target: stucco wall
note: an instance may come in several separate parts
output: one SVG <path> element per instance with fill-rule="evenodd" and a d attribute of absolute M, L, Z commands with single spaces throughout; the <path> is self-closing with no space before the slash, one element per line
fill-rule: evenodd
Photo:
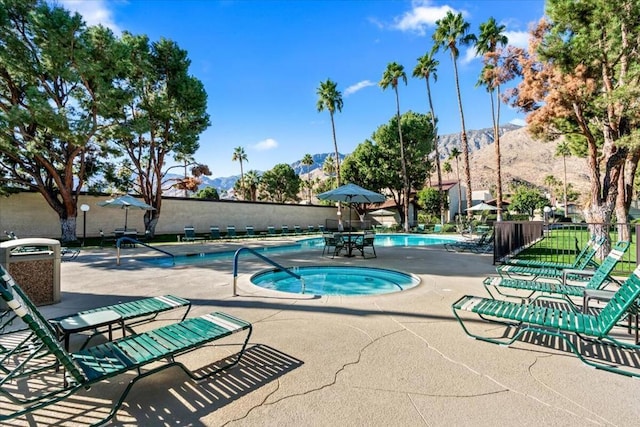
<path fill-rule="evenodd" d="M 243 232 L 246 225 L 253 225 L 256 231 L 265 230 L 270 224 L 278 229 L 283 225 L 288 225 L 291 231 L 295 224 L 305 228 L 309 225 L 325 225 L 325 220 L 338 218 L 336 207 L 300 205 L 286 205 L 271 203 L 258 203 L 239 201 L 209 201 L 194 199 L 169 198 L 163 200 L 160 219 L 156 228 L 156 234 L 182 234 L 184 225 L 193 225 L 198 234 L 208 233 L 210 226 L 219 226 L 221 231 L 225 231 L 227 225 L 235 225 L 238 232 Z M 42 237 L 59 238 L 61 234 L 58 216 L 39 193 L 24 192 L 5 197 L 0 197 L 0 232 L 6 230 L 15 232 L 19 238 Z M 87 214 L 87 237 L 99 236 L 100 229 L 107 233 L 124 226 L 125 216 L 124 210 L 97 206 L 97 202 L 108 200 L 109 196 L 92 196 L 84 195 L 79 198 L 78 209 L 81 204 L 88 204 L 91 208 Z M 129 210 L 127 228 L 134 228 L 140 231 L 144 230 L 143 216 L 144 212 L 140 210 Z M 79 211 L 76 229 L 77 237 L 81 238 L 83 234 L 83 213 Z"/>

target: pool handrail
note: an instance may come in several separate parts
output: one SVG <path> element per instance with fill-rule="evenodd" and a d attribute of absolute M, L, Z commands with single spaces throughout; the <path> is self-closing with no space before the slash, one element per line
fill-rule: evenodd
<path fill-rule="evenodd" d="M 238 296 L 237 291 L 238 262 L 239 256 L 242 251 L 246 251 L 256 256 L 266 262 L 281 270 L 295 278 L 301 281 L 302 287 L 302 293 L 304 294 L 305 290 L 305 286 L 304 281 L 301 276 L 293 272 L 274 261 L 259 253 L 253 249 L 248 247 L 241 247 L 235 252 L 233 262 L 233 296 Z"/>
<path fill-rule="evenodd" d="M 120 250 L 122 242 L 127 242 L 135 244 L 139 244 L 148 248 L 162 253 L 172 258 L 172 265 L 176 266 L 175 265 L 175 256 L 171 253 L 145 243 L 133 238 L 129 237 L 121 237 L 116 240 L 117 256 L 117 265 L 120 265 Z"/>

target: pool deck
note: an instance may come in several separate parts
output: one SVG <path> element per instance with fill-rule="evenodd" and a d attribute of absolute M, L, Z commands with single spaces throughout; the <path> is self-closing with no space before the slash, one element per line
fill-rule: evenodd
<path fill-rule="evenodd" d="M 272 255 L 274 260 L 286 266 L 323 265 L 373 266 L 410 272 L 420 277 L 423 283 L 407 291 L 378 296 L 348 297 L 286 294 L 257 288 L 248 281 L 252 274 L 268 267 L 256 258 L 243 258 L 239 265 L 238 296 L 233 296 L 232 261 L 223 260 L 200 266 L 159 269 L 130 259 L 149 252 L 146 248 L 123 249 L 122 265 L 116 266 L 115 249 L 84 250 L 76 260 L 62 263 L 62 303 L 41 308 L 48 317 L 135 298 L 173 293 L 193 301 L 192 316 L 220 310 L 254 323 L 254 329 L 245 358 L 239 365 L 204 382 L 194 383 L 176 367 L 137 382 L 117 415 L 115 425 L 179 426 L 350 426 L 555 425 L 574 426 L 597 425 L 635 425 L 640 418 L 640 381 L 588 367 L 552 339 L 540 344 L 530 336 L 509 348 L 469 339 L 451 313 L 451 304 L 464 294 L 487 296 L 481 279 L 496 272 L 490 255 L 446 252 L 441 246 L 398 248 L 376 247 L 377 259 L 321 257 L 321 249 Z M 130 377 L 124 375 L 19 421 L 24 424 L 82 425 L 104 415 L 110 403 Z M 177 358 L 198 373 L 236 352 L 243 337 L 234 334 L 219 346 L 208 346 Z M 275 240 L 255 240 L 246 242 L 172 245 L 164 248 L 173 253 L 193 253 L 235 248 L 244 245 L 277 244 Z M 493 323 L 469 322 L 474 329 L 491 335 L 500 329 Z M 181 311 L 164 315 L 161 320 L 138 326 L 140 330 L 180 318 Z M 640 367 L 637 352 L 626 363 Z"/>

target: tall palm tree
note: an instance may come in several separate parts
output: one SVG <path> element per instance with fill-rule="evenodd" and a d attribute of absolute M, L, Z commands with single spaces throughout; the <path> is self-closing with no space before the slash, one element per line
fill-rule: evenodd
<path fill-rule="evenodd" d="M 567 142 L 560 142 L 556 147 L 555 156 L 557 157 L 562 156 L 563 160 L 564 176 L 563 189 L 564 195 L 563 193 L 564 214 L 566 218 L 568 210 L 567 202 L 568 204 L 567 195 L 567 176 L 566 157 L 571 156 L 571 151 Z"/>
<path fill-rule="evenodd" d="M 506 27 L 503 25 L 498 25 L 493 17 L 490 17 L 487 22 L 480 24 L 480 33 L 476 43 L 476 51 L 484 56 L 485 67 L 483 68 L 480 79 L 480 83 L 486 86 L 490 96 L 494 138 L 494 145 L 496 161 L 497 221 L 502 221 L 502 191 L 501 168 L 500 137 L 499 129 L 500 113 L 500 88 L 499 63 L 500 53 L 498 49 L 499 44 L 503 47 L 507 45 L 508 39 L 504 34 Z M 494 102 L 494 92 L 496 97 L 496 102 Z"/>
<path fill-rule="evenodd" d="M 241 179 L 240 177 L 242 195 L 244 199 L 245 193 L 244 182 L 243 163 L 244 161 L 248 162 L 248 159 L 243 147 L 239 147 L 234 148 L 234 152 L 232 157 L 232 161 L 239 161 L 240 165 L 241 173 Z"/>
<path fill-rule="evenodd" d="M 430 77 L 433 77 L 434 82 L 437 81 L 437 75 L 436 73 L 439 62 L 433 58 L 433 52 L 427 52 L 423 56 L 418 58 L 418 63 L 413 71 L 413 77 L 420 78 L 424 78 L 426 82 L 427 94 L 429 105 L 434 138 L 433 144 L 436 162 L 437 179 L 440 202 L 441 223 L 444 223 L 444 195 L 442 187 L 442 174 L 440 161 L 436 123 L 436 118 L 433 105 L 430 87 Z"/>
<path fill-rule="evenodd" d="M 324 82 L 321 82 L 317 92 L 318 97 L 317 104 L 317 111 L 321 112 L 325 110 L 329 111 L 331 122 L 336 164 L 337 187 L 341 186 L 339 153 L 336 136 L 334 117 L 336 111 L 341 112 L 343 105 L 343 101 L 341 92 L 337 90 L 337 83 L 328 79 Z"/>
<path fill-rule="evenodd" d="M 325 109 L 329 111 L 331 122 L 335 156 L 335 165 L 337 180 L 337 187 L 340 187 L 341 183 L 339 154 L 335 128 L 334 115 L 336 111 L 341 112 L 343 105 L 343 101 L 341 92 L 337 90 L 337 83 L 329 79 L 324 82 L 321 82 L 317 90 L 318 99 L 316 105 L 318 113 L 324 111 Z M 340 203 L 338 203 L 338 228 L 342 230 L 342 215 Z"/>
<path fill-rule="evenodd" d="M 257 201 L 257 192 L 261 179 L 259 172 L 255 170 L 249 170 L 246 174 L 243 181 L 248 189 L 249 199 L 254 202 Z"/>
<path fill-rule="evenodd" d="M 461 214 L 461 203 L 462 195 L 460 183 L 459 164 L 459 157 L 461 153 L 458 149 L 459 148 L 455 147 L 451 149 L 449 159 L 455 159 L 456 163 L 456 173 L 458 185 L 458 216 L 462 215 Z"/>
<path fill-rule="evenodd" d="M 309 154 L 308 153 L 303 156 L 301 163 L 306 166 L 307 166 L 307 178 L 308 198 L 310 204 L 311 202 L 311 187 L 310 170 L 310 166 L 314 164 L 314 162 L 313 157 Z"/>
<path fill-rule="evenodd" d="M 396 110 L 400 149 L 401 164 L 403 183 L 403 201 L 404 227 L 405 231 L 409 232 L 409 195 L 410 191 L 406 165 L 405 150 L 401 127 L 401 121 L 399 99 L 398 84 L 401 79 L 407 85 L 407 77 L 403 66 L 395 62 L 388 64 L 379 83 L 380 87 L 385 90 L 390 86 L 394 89 L 396 100 L 397 112 Z"/>
<path fill-rule="evenodd" d="M 445 50 L 449 50 L 453 61 L 456 90 L 461 121 L 461 131 L 462 151 L 465 171 L 466 185 L 467 206 L 471 208 L 472 200 L 472 194 L 470 170 L 469 157 L 469 149 L 465 125 L 464 115 L 461 98 L 457 64 L 457 60 L 459 56 L 459 46 L 468 45 L 474 42 L 476 39 L 475 35 L 468 33 L 469 29 L 469 23 L 464 21 L 461 13 L 455 14 L 449 10 L 443 19 L 436 21 L 436 29 L 433 35 L 434 46 L 433 53 L 439 51 L 441 47 Z M 468 211 L 468 217 L 472 215 L 472 211 Z"/>

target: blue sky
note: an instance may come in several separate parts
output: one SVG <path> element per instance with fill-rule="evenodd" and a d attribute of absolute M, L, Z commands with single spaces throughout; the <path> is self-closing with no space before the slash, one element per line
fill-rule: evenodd
<path fill-rule="evenodd" d="M 528 29 L 544 15 L 544 0 L 496 1 L 484 0 L 450 1 L 251 0 L 229 1 L 186 0 L 59 0 L 59 4 L 83 15 L 88 24 L 104 24 L 119 34 L 125 30 L 135 34 L 147 34 L 151 40 L 170 39 L 187 51 L 192 62 L 190 72 L 204 83 L 208 96 L 208 110 L 213 125 L 201 135 L 196 160 L 210 166 L 214 177 L 239 174 L 239 163 L 230 161 L 235 147 L 244 147 L 248 160 L 243 169 L 269 170 L 277 163 L 291 163 L 310 153 L 334 152 L 329 112 L 317 113 L 317 86 L 328 78 L 336 82 L 344 100 L 343 110 L 335 116 L 337 139 L 340 152 L 347 154 L 395 114 L 395 99 L 392 89 L 383 90 L 377 85 L 388 63 L 395 61 L 404 66 L 409 79 L 407 86 L 399 87 L 401 111 L 428 112 L 425 81 L 410 77 L 419 57 L 431 49 L 435 22 L 449 11 L 461 12 L 476 35 L 480 24 L 492 16 L 506 28 L 510 44 L 526 47 Z M 475 87 L 482 64 L 471 49 L 462 48 L 458 67 L 467 130 L 491 127 L 491 114 L 488 95 L 484 89 Z M 448 51 L 439 53 L 438 81 L 430 85 L 441 134 L 460 132 L 460 126 L 451 59 Z M 504 105 L 501 124 L 524 119 L 523 115 Z"/>

